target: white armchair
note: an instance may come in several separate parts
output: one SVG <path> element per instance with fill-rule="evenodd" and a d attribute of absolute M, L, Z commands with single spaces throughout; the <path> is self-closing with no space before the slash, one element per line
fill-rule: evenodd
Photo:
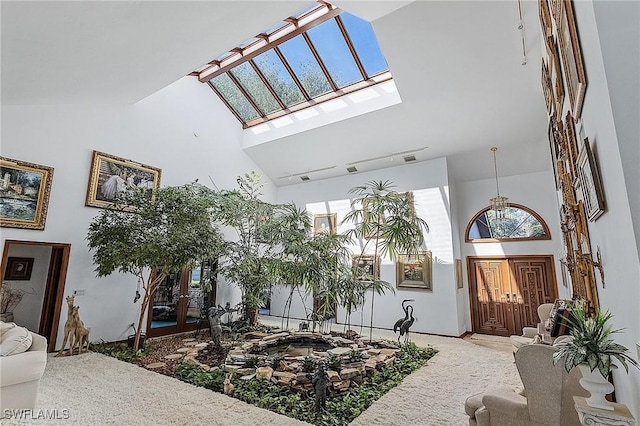
<path fill-rule="evenodd" d="M 7 329 L 3 323 L 3 331 L 0 337 L 0 343 L 3 347 L 2 356 L 0 356 L 0 417 L 6 409 L 31 409 L 35 407 L 40 379 L 44 372 L 47 360 L 47 342 L 46 338 L 37 334 L 27 331 L 30 335 L 30 339 L 24 340 L 31 343 L 27 350 L 22 352 L 13 350 L 5 351 L 7 344 L 13 344 L 9 341 L 15 333 Z M 15 329 L 24 329 L 15 325 Z"/>
<path fill-rule="evenodd" d="M 538 329 L 535 327 L 523 327 L 521 336 L 515 335 L 510 336 L 510 340 L 513 348 L 514 353 L 523 346 L 539 342 L 535 340 L 538 335 Z M 537 311 L 539 319 L 543 323 L 546 321 L 550 320 L 550 316 L 554 305 L 553 303 L 545 303 L 538 306 Z"/>

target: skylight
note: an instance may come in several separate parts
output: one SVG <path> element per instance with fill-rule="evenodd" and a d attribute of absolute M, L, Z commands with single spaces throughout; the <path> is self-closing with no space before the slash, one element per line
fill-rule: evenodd
<path fill-rule="evenodd" d="M 318 104 L 392 79 L 388 66 L 380 49 L 370 23 L 339 9 L 330 3 L 321 0 L 311 4 L 265 31 L 222 54 L 208 64 L 192 74 L 197 76 L 201 82 L 207 83 L 246 128 L 251 127 Z"/>

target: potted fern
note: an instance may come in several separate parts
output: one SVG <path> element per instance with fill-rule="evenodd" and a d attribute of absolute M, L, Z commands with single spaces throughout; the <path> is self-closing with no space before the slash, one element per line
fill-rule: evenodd
<path fill-rule="evenodd" d="M 570 334 L 572 338 L 563 343 L 553 357 L 554 364 L 564 359 L 564 366 L 567 372 L 577 366 L 580 370 L 583 377 L 580 381 L 581 386 L 591 393 L 590 397 L 586 401 L 589 406 L 613 411 L 611 404 L 604 397 L 613 391 L 614 387 L 607 379 L 611 371 L 617 367 L 612 361 L 616 358 L 628 373 L 628 364 L 639 367 L 638 362 L 628 354 L 628 348 L 613 341 L 611 336 L 621 331 L 620 329 L 613 330 L 608 323 L 612 316 L 609 312 L 597 311 L 594 317 L 588 316 L 581 304 L 577 303 L 570 308 L 570 314 L 567 319 L 571 327 Z"/>

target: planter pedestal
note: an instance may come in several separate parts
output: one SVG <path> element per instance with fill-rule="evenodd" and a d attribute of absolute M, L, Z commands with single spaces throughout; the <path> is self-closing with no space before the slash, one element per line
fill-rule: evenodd
<path fill-rule="evenodd" d="M 636 425 L 635 419 L 626 405 L 617 403 L 611 403 L 613 410 L 604 410 L 588 406 L 586 402 L 586 398 L 575 396 L 573 398 L 575 404 L 575 408 L 578 414 L 579 419 L 582 425 L 615 426 L 632 426 Z"/>
<path fill-rule="evenodd" d="M 580 364 L 578 367 L 583 376 L 579 382 L 582 387 L 590 393 L 590 397 L 586 398 L 586 404 L 591 407 L 606 410 L 614 410 L 613 404 L 605 399 L 605 396 L 613 392 L 614 387 L 607 379 L 603 377 L 597 369 L 592 372 L 587 364 Z"/>

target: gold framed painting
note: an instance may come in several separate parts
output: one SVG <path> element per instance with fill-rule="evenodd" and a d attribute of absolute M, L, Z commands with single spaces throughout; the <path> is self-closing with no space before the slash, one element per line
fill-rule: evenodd
<path fill-rule="evenodd" d="M 432 256 L 431 251 L 422 251 L 416 254 L 399 254 L 396 264 L 396 273 L 397 277 L 396 286 L 399 288 L 411 288 L 428 290 L 432 290 Z"/>
<path fill-rule="evenodd" d="M 455 265 L 455 270 L 456 288 L 458 289 L 462 289 L 463 287 L 463 276 L 462 263 L 462 259 L 455 259 L 454 263 Z"/>
<path fill-rule="evenodd" d="M 352 255 L 352 268 L 355 270 L 358 277 L 363 278 L 362 281 L 371 281 L 371 277 L 374 280 L 380 280 L 380 257 L 372 255 Z"/>
<path fill-rule="evenodd" d="M 555 103 L 552 84 L 549 72 L 547 65 L 542 58 L 541 75 L 541 82 L 546 105 L 547 109 L 547 115 L 552 116 L 553 114 Z"/>
<path fill-rule="evenodd" d="M 0 156 L 0 226 L 2 227 L 44 230 L 50 195 L 54 168 L 50 167 L 12 159 Z"/>
<path fill-rule="evenodd" d="M 570 110 L 565 117 L 565 138 L 566 146 L 568 153 L 568 160 L 569 166 L 568 170 L 571 175 L 572 182 L 577 176 L 577 167 L 578 147 L 575 129 L 574 124 L 574 120 L 572 116 Z"/>
<path fill-rule="evenodd" d="M 85 205 L 102 208 L 109 208 L 113 206 L 114 199 L 119 192 L 137 189 L 145 189 L 153 192 L 159 188 L 161 175 L 161 169 L 123 158 L 97 151 L 93 151 L 92 161 Z"/>
<path fill-rule="evenodd" d="M 553 31 L 552 20 L 547 0 L 539 0 L 539 15 L 542 32 L 546 47 L 548 52 L 550 51 L 553 40 Z"/>
<path fill-rule="evenodd" d="M 337 213 L 330 213 L 328 214 L 320 214 L 314 215 L 314 235 L 323 234 L 335 234 L 337 227 Z"/>
<path fill-rule="evenodd" d="M 587 80 L 585 72 L 574 14 L 572 1 L 562 1 L 559 6 L 560 19 L 558 27 L 558 38 L 559 40 L 565 79 L 567 83 L 567 91 L 569 98 L 571 111 L 575 120 L 580 120 L 587 84 Z"/>
<path fill-rule="evenodd" d="M 562 119 L 561 113 L 562 113 L 565 96 L 564 86 L 562 78 L 562 71 L 560 66 L 560 62 L 558 50 L 558 45 L 554 37 L 549 53 L 549 61 L 548 65 L 550 77 L 553 89 L 555 105 L 555 119 L 560 122 Z"/>

